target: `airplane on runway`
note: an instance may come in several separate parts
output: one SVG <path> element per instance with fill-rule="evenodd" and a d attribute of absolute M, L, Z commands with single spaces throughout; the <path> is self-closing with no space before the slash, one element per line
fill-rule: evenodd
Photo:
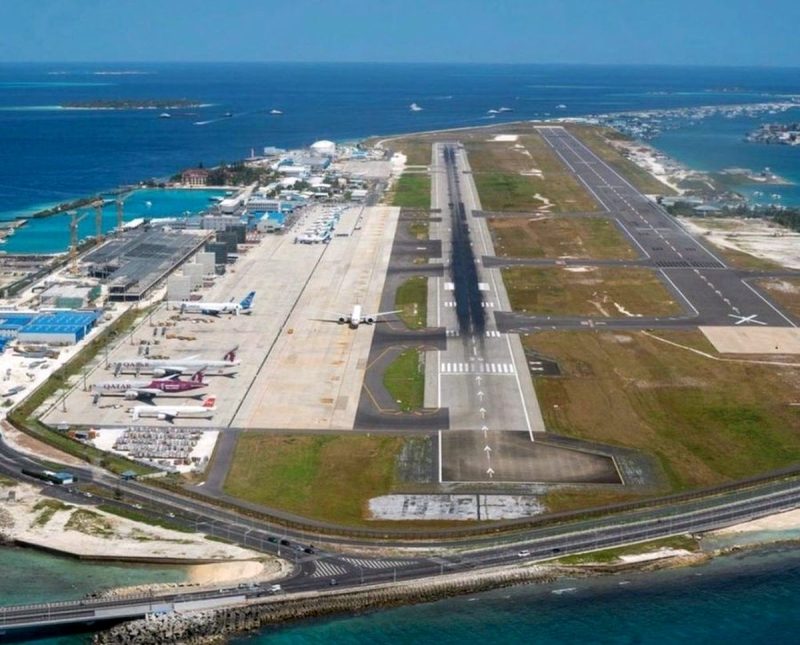
<path fill-rule="evenodd" d="M 199 370 L 193 374 L 189 381 L 181 380 L 176 373 L 164 378 L 140 381 L 130 380 L 103 382 L 97 383 L 92 388 L 94 392 L 93 402 L 96 406 L 100 396 L 122 396 L 127 400 L 149 400 L 162 393 L 178 393 L 187 392 L 208 386 L 203 380 L 203 371 Z"/>
<path fill-rule="evenodd" d="M 198 313 L 206 315 L 218 316 L 222 314 L 229 314 L 238 315 L 241 313 L 251 313 L 256 291 L 250 291 L 241 302 L 236 303 L 232 300 L 226 303 L 197 301 L 198 302 L 181 302 L 179 307 L 181 313 Z"/>
<path fill-rule="evenodd" d="M 337 317 L 333 320 L 322 320 L 325 322 L 336 322 L 340 324 L 348 324 L 351 328 L 356 329 L 361 324 L 365 324 L 370 325 L 379 322 L 378 318 L 401 312 L 401 310 L 374 313 L 374 314 L 363 314 L 361 305 L 354 305 L 350 314 L 342 313 L 335 314 Z"/>
<path fill-rule="evenodd" d="M 171 423 L 177 418 L 196 418 L 211 419 L 216 408 L 216 397 L 212 394 L 199 406 L 184 405 L 180 406 L 134 406 L 131 411 L 133 421 L 141 418 L 150 417 L 165 420 Z"/>
<path fill-rule="evenodd" d="M 220 374 L 230 368 L 238 366 L 241 362 L 236 359 L 237 346 L 226 353 L 222 360 L 205 359 L 192 356 L 186 358 L 162 359 L 137 358 L 120 360 L 112 363 L 115 376 L 121 373 L 151 373 L 158 377 L 173 375 L 192 374 L 200 370 L 206 373 L 212 370 L 216 373 Z"/>

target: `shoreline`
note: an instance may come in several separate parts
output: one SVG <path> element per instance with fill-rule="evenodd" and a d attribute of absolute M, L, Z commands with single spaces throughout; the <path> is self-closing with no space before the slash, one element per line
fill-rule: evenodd
<path fill-rule="evenodd" d="M 518 586 L 552 584 L 567 580 L 601 578 L 633 573 L 643 574 L 672 569 L 685 569 L 707 564 L 720 557 L 788 544 L 780 542 L 770 544 L 731 548 L 710 553 L 702 552 L 644 561 L 615 564 L 592 563 L 583 565 L 571 565 L 540 563 L 502 567 L 471 573 L 448 574 L 419 580 L 338 591 L 304 592 L 285 597 L 273 596 L 251 600 L 236 606 L 218 609 L 167 615 L 123 623 L 94 635 L 93 642 L 99 645 L 120 645 L 134 640 L 143 645 L 177 644 L 208 645 L 228 642 L 230 638 L 255 632 L 271 626 L 285 626 L 304 620 L 354 615 L 370 611 L 381 611 L 398 607 L 433 603 L 441 600 Z"/>

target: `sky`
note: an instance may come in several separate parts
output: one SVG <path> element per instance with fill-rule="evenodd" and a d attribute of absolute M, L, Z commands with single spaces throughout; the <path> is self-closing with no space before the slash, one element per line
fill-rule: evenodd
<path fill-rule="evenodd" d="M 524 63 L 704 65 L 800 67 L 800 0 L 0 0 L 0 62 L 50 61 L 111 62 L 219 61 Z"/>

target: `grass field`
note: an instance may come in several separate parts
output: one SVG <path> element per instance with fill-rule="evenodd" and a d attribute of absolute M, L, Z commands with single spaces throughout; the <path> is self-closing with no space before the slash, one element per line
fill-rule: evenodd
<path fill-rule="evenodd" d="M 525 346 L 558 359 L 563 377 L 536 379 L 535 387 L 548 430 L 580 438 L 639 449 L 654 456 L 662 466 L 671 490 L 680 490 L 723 482 L 786 466 L 800 460 L 800 416 L 789 404 L 800 399 L 800 369 L 716 361 L 648 337 L 644 333 L 544 332 L 523 338 Z M 657 334 L 678 343 L 704 348 L 710 354 L 716 353 L 699 331 L 673 332 Z"/>
<path fill-rule="evenodd" d="M 390 148 L 395 151 L 401 152 L 407 156 L 406 165 L 430 165 L 432 153 L 432 143 L 411 138 L 405 138 L 399 139 L 391 143 Z"/>
<path fill-rule="evenodd" d="M 502 269 L 502 273 L 512 309 L 516 311 L 540 314 L 561 315 L 576 315 L 612 317 L 624 317 L 629 315 L 658 316 L 678 314 L 682 311 L 652 270 L 639 268 L 624 268 L 596 267 L 580 272 L 564 268 L 538 268 L 521 266 Z"/>
<path fill-rule="evenodd" d="M 404 173 L 397 182 L 394 188 L 394 193 L 392 197 L 392 205 L 409 208 L 424 209 L 429 209 L 431 204 L 431 180 L 429 175 L 425 174 L 414 174 Z"/>
<path fill-rule="evenodd" d="M 418 240 L 425 240 L 429 239 L 429 222 L 425 220 L 416 220 L 408 223 L 408 229 L 409 235 Z"/>
<path fill-rule="evenodd" d="M 516 143 L 479 140 L 468 141 L 465 145 L 482 206 L 486 210 L 501 211 L 505 210 L 518 211 L 537 210 L 547 206 L 548 202 L 552 205 L 550 210 L 554 212 L 583 211 L 595 211 L 599 206 L 536 132 L 521 135 Z M 541 172 L 541 177 L 529 173 L 534 169 Z"/>
<path fill-rule="evenodd" d="M 755 284 L 763 289 L 768 293 L 769 297 L 787 313 L 795 317 L 800 319 L 800 278 L 773 278 L 757 281 Z"/>
<path fill-rule="evenodd" d="M 427 278 L 423 276 L 417 276 L 407 280 L 398 287 L 395 297 L 395 308 L 400 310 L 399 317 L 409 329 L 420 329 L 426 326 L 427 316 Z"/>
<path fill-rule="evenodd" d="M 691 552 L 698 551 L 700 547 L 698 539 L 687 535 L 680 535 L 659 539 L 644 543 L 574 555 L 566 556 L 558 559 L 557 563 L 565 565 L 600 564 L 614 564 L 622 562 L 621 556 L 646 554 L 664 549 L 685 550 Z"/>
<path fill-rule="evenodd" d="M 424 402 L 424 368 L 421 358 L 421 353 L 415 349 L 406 349 L 385 370 L 383 383 L 386 389 L 402 410 L 406 412 L 423 408 Z"/>
<path fill-rule="evenodd" d="M 241 499 L 313 518 L 344 524 L 366 524 L 366 505 L 369 498 L 390 492 L 394 481 L 396 459 L 405 441 L 400 437 L 349 435 L 304 435 L 276 436 L 252 432 L 242 434 L 238 440 L 232 464 L 224 486 L 225 492 Z"/>
<path fill-rule="evenodd" d="M 547 258 L 572 257 L 599 259 L 635 259 L 637 255 L 611 219 L 600 217 L 583 218 L 548 216 L 524 220 L 514 219 L 489 219 L 488 222 L 497 255 L 507 257 Z"/>
<path fill-rule="evenodd" d="M 623 176 L 634 186 L 645 194 L 674 195 L 675 191 L 658 180 L 645 170 L 623 156 L 609 141 L 620 138 L 620 134 L 612 129 L 590 125 L 576 124 L 565 124 L 566 129 L 577 137 L 599 157 Z"/>

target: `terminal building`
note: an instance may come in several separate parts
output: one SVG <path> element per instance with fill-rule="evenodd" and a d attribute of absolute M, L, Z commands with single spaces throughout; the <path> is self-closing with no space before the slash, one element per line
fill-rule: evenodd
<path fill-rule="evenodd" d="M 124 302 L 137 301 L 144 297 L 148 291 L 171 273 L 201 248 L 211 234 L 204 231 L 177 231 L 161 229 L 127 231 L 87 254 L 84 259 L 89 275 L 104 280 L 108 286 L 108 300 Z"/>

